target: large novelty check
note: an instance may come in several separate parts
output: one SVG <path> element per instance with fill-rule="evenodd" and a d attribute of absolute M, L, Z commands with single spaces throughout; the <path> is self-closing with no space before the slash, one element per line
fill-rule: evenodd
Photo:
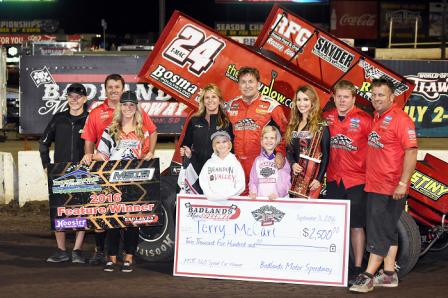
<path fill-rule="evenodd" d="M 203 196 L 193 195 L 178 195 L 177 206 L 177 224 L 174 275 L 183 276 L 293 283 L 335 286 L 346 286 L 347 279 L 350 202 L 343 200 L 321 200 L 285 199 L 272 201 L 264 199 L 252 200 L 245 197 L 236 197 L 226 201 L 217 202 L 209 201 Z"/>

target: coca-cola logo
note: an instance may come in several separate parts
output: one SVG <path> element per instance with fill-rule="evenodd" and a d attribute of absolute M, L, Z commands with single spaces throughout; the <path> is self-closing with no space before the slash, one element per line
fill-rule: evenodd
<path fill-rule="evenodd" d="M 376 21 L 376 15 L 372 14 L 366 14 L 368 13 L 360 15 L 355 15 L 345 14 L 340 18 L 339 23 L 342 26 L 362 26 L 371 27 L 375 25 Z"/>

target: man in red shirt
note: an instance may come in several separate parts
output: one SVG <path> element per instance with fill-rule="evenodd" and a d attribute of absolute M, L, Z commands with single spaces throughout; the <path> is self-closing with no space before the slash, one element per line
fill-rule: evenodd
<path fill-rule="evenodd" d="M 375 112 L 372 130 L 368 138 L 368 147 L 366 167 L 367 216 L 366 230 L 367 234 L 367 250 L 371 253 L 366 271 L 358 276 L 350 290 L 357 292 L 367 292 L 372 291 L 374 287 L 398 287 L 398 277 L 395 271 L 395 261 L 398 249 L 398 237 L 397 224 L 404 209 L 410 178 L 415 168 L 417 153 L 417 143 L 414 123 L 404 111 L 394 103 L 394 87 L 391 81 L 383 79 L 375 79 L 372 83 L 372 102 Z M 377 272 L 383 262 L 383 268 Z"/>
<path fill-rule="evenodd" d="M 271 124 L 279 128 L 282 134 L 286 132 L 287 120 L 280 104 L 272 98 L 265 96 L 259 94 L 258 89 L 260 77 L 259 72 L 256 68 L 247 67 L 243 67 L 239 70 L 238 77 L 238 82 L 241 95 L 231 100 L 227 104 L 227 112 L 233 127 L 234 137 L 234 151 L 244 170 L 246 179 L 246 189 L 243 195 L 247 194 L 250 171 L 256 157 L 260 154 L 261 148 L 261 132 L 264 126 Z M 285 158 L 285 143 L 283 139 L 277 148 L 276 164 L 281 168 L 284 166 Z"/>
<path fill-rule="evenodd" d="M 355 106 L 356 93 L 356 89 L 352 82 L 341 80 L 334 86 L 334 101 L 336 107 L 324 113 L 324 117 L 328 124 L 331 138 L 330 145 L 330 160 L 327 169 L 327 199 L 345 199 L 350 200 L 351 204 L 350 212 L 351 242 L 354 254 L 354 268 L 352 268 L 349 280 L 350 285 L 362 270 L 361 268 L 363 256 L 365 251 L 365 243 L 366 195 L 364 191 L 366 172 L 367 142 L 368 136 L 371 130 L 372 121 L 372 117 L 367 113 Z"/>
<path fill-rule="evenodd" d="M 124 91 L 125 82 L 122 76 L 118 74 L 111 74 L 106 77 L 104 85 L 105 84 L 106 97 L 105 101 L 90 112 L 85 125 L 81 138 L 85 140 L 84 150 L 85 154 L 81 161 L 83 164 L 91 164 L 95 148 L 98 146 L 102 134 L 105 128 L 111 124 L 114 111 Z M 97 265 L 104 262 L 104 254 L 105 232 L 100 230 L 95 233 L 96 246 L 94 254 L 89 261 L 90 264 Z M 150 134 L 149 154 L 153 156 L 157 140 L 157 132 L 156 127 L 152 121 L 146 113 L 142 113 L 143 119 L 143 125 Z"/>

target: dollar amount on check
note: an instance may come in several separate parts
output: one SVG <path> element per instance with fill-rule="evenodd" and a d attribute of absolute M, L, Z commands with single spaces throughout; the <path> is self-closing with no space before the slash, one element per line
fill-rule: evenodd
<path fill-rule="evenodd" d="M 246 280 L 338 286 L 346 286 L 347 279 L 350 203 L 344 200 L 313 200 L 291 199 L 273 200 L 262 199 L 252 200 L 246 197 L 236 197 L 226 201 L 219 202 L 209 201 L 203 196 L 178 195 L 177 206 L 177 225 L 174 275 L 197 277 Z"/>

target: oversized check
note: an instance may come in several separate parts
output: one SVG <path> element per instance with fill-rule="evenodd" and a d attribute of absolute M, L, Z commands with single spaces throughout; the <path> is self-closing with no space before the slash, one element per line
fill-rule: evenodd
<path fill-rule="evenodd" d="M 177 224 L 174 275 L 182 276 L 292 283 L 337 286 L 346 286 L 347 280 L 350 202 L 343 200 L 317 200 L 295 199 L 269 200 L 265 199 L 253 200 L 246 197 L 237 197 L 222 202 L 208 201 L 204 196 L 192 195 L 178 195 L 177 204 Z"/>

